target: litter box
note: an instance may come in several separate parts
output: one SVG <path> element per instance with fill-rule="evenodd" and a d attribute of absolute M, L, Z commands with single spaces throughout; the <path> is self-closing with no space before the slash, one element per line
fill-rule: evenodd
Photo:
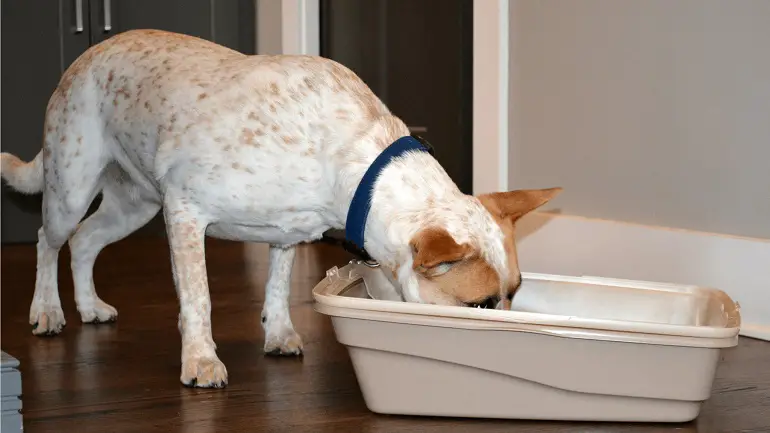
<path fill-rule="evenodd" d="M 740 323 L 739 307 L 722 291 L 708 288 L 594 277 L 578 277 L 525 273 L 510 311 L 442 306 L 372 299 L 362 277 L 368 268 L 353 262 L 341 268 L 332 268 L 313 291 L 316 311 L 331 317 L 337 340 L 347 347 L 367 408 L 379 414 L 482 418 L 638 422 L 685 422 L 697 418 L 703 402 L 709 398 L 722 349 L 737 346 Z"/>

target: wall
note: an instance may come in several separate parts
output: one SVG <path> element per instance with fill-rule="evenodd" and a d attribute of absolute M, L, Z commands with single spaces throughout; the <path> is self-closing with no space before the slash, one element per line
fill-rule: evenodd
<path fill-rule="evenodd" d="M 770 238 L 770 53 L 770 1 L 764 0 L 658 0 L 636 1 L 594 0 L 513 0 L 510 12 L 510 184 L 512 188 L 564 185 L 565 191 L 553 205 L 568 214 L 742 236 Z"/>
<path fill-rule="evenodd" d="M 256 0 L 257 44 L 257 54 L 280 54 L 282 50 L 282 1 L 278 0 Z"/>

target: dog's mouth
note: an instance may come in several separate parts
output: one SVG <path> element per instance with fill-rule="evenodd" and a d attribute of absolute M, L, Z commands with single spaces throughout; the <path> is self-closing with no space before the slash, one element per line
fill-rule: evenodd
<path fill-rule="evenodd" d="M 497 297 L 492 296 L 483 300 L 484 301 L 470 303 L 466 303 L 466 306 L 471 308 L 486 309 L 495 309 L 501 300 Z"/>

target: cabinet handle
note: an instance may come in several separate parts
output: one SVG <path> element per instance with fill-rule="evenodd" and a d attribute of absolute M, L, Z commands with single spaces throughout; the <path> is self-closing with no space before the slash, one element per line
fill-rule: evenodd
<path fill-rule="evenodd" d="M 75 18 L 76 22 L 75 27 L 75 33 L 81 33 L 84 31 L 83 16 L 83 0 L 75 0 Z"/>
<path fill-rule="evenodd" d="M 104 0 L 103 6 L 104 12 L 104 32 L 108 32 L 112 30 L 111 17 L 111 0 Z"/>

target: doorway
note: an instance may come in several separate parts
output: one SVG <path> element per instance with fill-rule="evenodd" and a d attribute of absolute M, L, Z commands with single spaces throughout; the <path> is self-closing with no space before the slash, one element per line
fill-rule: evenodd
<path fill-rule="evenodd" d="M 463 193 L 470 194 L 473 188 L 473 8 L 473 0 L 319 0 L 320 26 L 320 55 L 338 61 L 358 74 L 381 100 L 417 134 L 429 141 L 435 149 L 436 157 Z"/>

